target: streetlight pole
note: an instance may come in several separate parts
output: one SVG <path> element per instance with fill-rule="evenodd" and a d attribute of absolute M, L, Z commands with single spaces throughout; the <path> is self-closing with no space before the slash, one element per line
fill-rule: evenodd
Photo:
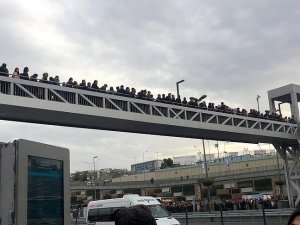
<path fill-rule="evenodd" d="M 93 159 L 94 173 L 93 179 L 94 177 L 93 182 L 94 180 L 94 200 L 96 200 L 96 184 L 95 179 L 96 181 L 95 177 L 96 179 L 95 175 L 95 171 L 96 173 L 95 168 L 95 158 L 98 158 L 98 156 L 94 156 Z"/>
<path fill-rule="evenodd" d="M 181 80 L 177 82 L 176 81 L 177 93 L 177 97 L 179 97 L 179 84 L 185 81 L 186 80 Z"/>
<path fill-rule="evenodd" d="M 259 101 L 260 97 L 261 96 L 257 95 L 256 100 L 257 100 L 258 112 L 260 112 Z"/>
<path fill-rule="evenodd" d="M 278 151 L 276 151 L 277 160 L 277 164 L 278 176 L 278 182 L 281 182 L 280 171 L 279 162 L 279 158 Z M 279 187 L 280 196 L 282 193 L 282 185 L 279 185 L 280 189 Z"/>
<path fill-rule="evenodd" d="M 159 152 L 156 152 L 156 156 L 157 156 L 156 160 L 158 160 L 158 158 Z"/>
<path fill-rule="evenodd" d="M 198 150 L 199 160 L 199 164 L 201 160 L 202 160 L 200 148 Z M 197 146 L 195 146 L 194 147 L 197 151 Z"/>
<path fill-rule="evenodd" d="M 217 147 L 218 159 L 218 173 L 222 172 L 221 171 L 220 158 L 219 147 L 218 140 L 217 143 L 215 145 L 216 149 Z"/>
<path fill-rule="evenodd" d="M 218 163 L 220 163 L 220 159 L 219 150 L 219 145 L 217 140 L 217 144 L 215 144 L 216 149 L 217 147 L 218 157 Z"/>
<path fill-rule="evenodd" d="M 232 181 L 230 177 L 228 176 L 230 176 L 230 172 L 229 159 L 229 153 L 225 151 L 224 152 L 226 158 L 227 158 L 227 162 L 226 163 L 228 179 L 230 183 L 230 196 L 232 199 Z M 227 153 L 227 156 L 226 155 Z"/>
<path fill-rule="evenodd" d="M 144 156 L 146 152 L 147 152 L 149 151 L 144 151 L 143 154 L 143 168 L 144 178 L 144 182 L 145 180 L 145 165 Z"/>
<path fill-rule="evenodd" d="M 88 165 L 88 174 L 87 172 L 88 177 L 87 177 L 90 182 L 90 169 L 91 171 L 90 166 L 91 163 L 87 162 L 83 162 Z"/>
<path fill-rule="evenodd" d="M 205 146 L 204 139 L 202 139 L 203 149 L 204 156 L 205 170 L 205 175 L 208 182 L 208 170 L 206 156 Z M 211 204 L 210 188 L 208 184 L 208 200 L 210 213 L 212 211 Z"/>

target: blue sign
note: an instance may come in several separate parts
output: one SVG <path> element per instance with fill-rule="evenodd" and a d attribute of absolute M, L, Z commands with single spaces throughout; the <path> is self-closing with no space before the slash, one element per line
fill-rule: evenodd
<path fill-rule="evenodd" d="M 64 225 L 64 205 L 63 182 L 63 161 L 33 156 L 28 156 L 28 183 L 27 206 L 27 225 Z"/>

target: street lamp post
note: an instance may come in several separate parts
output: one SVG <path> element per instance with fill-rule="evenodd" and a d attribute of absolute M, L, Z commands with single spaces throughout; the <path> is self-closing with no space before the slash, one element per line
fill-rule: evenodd
<path fill-rule="evenodd" d="M 177 93 L 177 97 L 179 97 L 179 84 L 185 81 L 186 80 L 181 80 L 177 82 L 176 81 Z"/>
<path fill-rule="evenodd" d="M 230 177 L 230 172 L 229 157 L 229 153 L 225 151 L 224 152 L 225 156 L 227 159 L 226 165 L 227 169 L 227 174 L 229 179 L 228 179 L 230 183 L 230 196 L 232 199 L 232 181 Z M 226 155 L 227 153 L 227 157 Z"/>
<path fill-rule="evenodd" d="M 148 151 L 144 151 L 143 154 L 143 171 L 144 175 L 143 173 L 144 177 L 144 182 L 145 180 L 145 164 L 144 157 L 145 153 L 149 152 Z"/>
<path fill-rule="evenodd" d="M 218 163 L 220 163 L 220 157 L 219 150 L 219 146 L 218 141 L 215 145 L 216 149 L 217 147 L 218 157 Z"/>
<path fill-rule="evenodd" d="M 87 162 L 82 162 L 88 165 L 88 177 L 87 178 L 89 182 L 90 180 L 90 169 L 91 171 L 90 167 L 91 163 Z"/>
<path fill-rule="evenodd" d="M 205 170 L 205 175 L 207 181 L 208 179 L 208 170 L 206 157 L 206 153 L 204 139 L 202 139 L 203 149 L 204 156 Z M 212 211 L 211 204 L 210 188 L 208 185 L 208 200 L 210 213 Z"/>
<path fill-rule="evenodd" d="M 200 148 L 198 150 L 199 160 L 199 164 L 201 160 L 202 160 Z M 194 147 L 197 151 L 197 147 L 195 146 Z"/>
<path fill-rule="evenodd" d="M 260 97 L 261 96 L 257 95 L 256 100 L 257 100 L 258 112 L 260 112 L 259 101 Z"/>
<path fill-rule="evenodd" d="M 95 158 L 98 158 L 98 156 L 94 156 L 93 159 L 94 173 L 93 179 L 94 177 L 93 181 L 94 181 L 94 198 L 96 201 L 96 182 L 95 181 L 96 181 L 95 177 L 96 179 L 95 172 L 96 172 L 95 169 Z"/>
<path fill-rule="evenodd" d="M 157 155 L 156 159 L 158 162 L 158 158 L 159 152 L 156 152 L 156 157 Z"/>

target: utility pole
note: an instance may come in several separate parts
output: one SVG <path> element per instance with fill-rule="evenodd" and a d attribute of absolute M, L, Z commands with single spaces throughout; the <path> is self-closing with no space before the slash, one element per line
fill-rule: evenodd
<path fill-rule="evenodd" d="M 176 81 L 177 93 L 177 97 L 179 97 L 180 96 L 179 91 L 179 84 L 185 81 L 186 80 L 181 80 L 177 82 Z"/>
<path fill-rule="evenodd" d="M 260 97 L 261 96 L 257 95 L 256 100 L 257 100 L 258 112 L 260 112 L 259 101 Z"/>
<path fill-rule="evenodd" d="M 144 180 L 145 182 L 145 168 L 144 155 L 146 152 L 148 152 L 148 151 L 144 151 L 143 154 L 143 170 Z"/>
<path fill-rule="evenodd" d="M 208 180 L 208 170 L 206 156 L 205 146 L 204 139 L 202 139 L 203 149 L 204 156 L 205 170 L 206 179 Z M 207 187 L 208 187 L 208 199 L 210 213 L 212 211 L 211 204 L 210 188 L 209 184 Z"/>
<path fill-rule="evenodd" d="M 217 140 L 217 144 L 215 144 L 216 149 L 217 147 L 218 157 L 218 163 L 220 163 L 220 159 L 219 150 L 219 145 Z"/>
<path fill-rule="evenodd" d="M 94 173 L 93 179 L 94 177 L 93 182 L 94 180 L 94 200 L 96 200 L 96 175 L 95 171 L 96 173 L 95 168 L 95 158 L 98 158 L 98 156 L 94 156 L 93 159 Z"/>

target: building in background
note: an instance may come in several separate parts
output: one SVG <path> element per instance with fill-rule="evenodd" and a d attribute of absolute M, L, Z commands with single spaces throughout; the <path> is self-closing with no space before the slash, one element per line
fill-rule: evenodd
<path fill-rule="evenodd" d="M 228 152 L 228 154 L 227 152 L 228 156 L 238 156 L 240 154 L 237 152 Z"/>
<path fill-rule="evenodd" d="M 173 157 L 173 162 L 174 164 L 185 165 L 195 165 L 199 160 L 198 156 L 196 155 L 185 155 L 187 156 L 183 156 Z"/>
<path fill-rule="evenodd" d="M 267 151 L 265 150 L 254 150 L 254 156 L 261 157 L 262 156 L 266 156 L 267 155 Z"/>
<path fill-rule="evenodd" d="M 131 172 L 136 173 L 151 172 L 157 170 L 161 167 L 163 161 L 161 160 L 150 160 L 152 161 L 141 162 L 143 163 L 138 163 L 131 165 Z"/>

